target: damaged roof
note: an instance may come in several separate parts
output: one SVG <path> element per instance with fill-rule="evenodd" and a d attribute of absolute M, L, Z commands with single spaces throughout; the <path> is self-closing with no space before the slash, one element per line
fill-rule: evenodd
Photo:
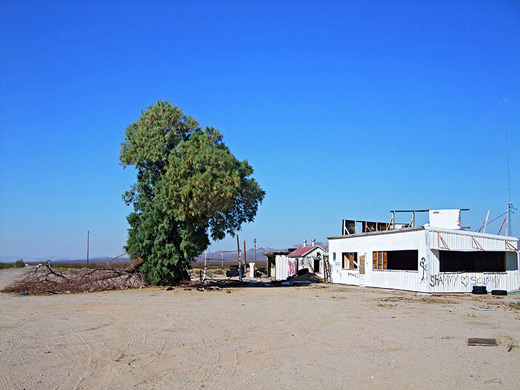
<path fill-rule="evenodd" d="M 292 252 L 287 255 L 289 257 L 302 257 L 317 248 L 322 248 L 318 245 L 312 245 L 310 246 L 302 246 Z"/>

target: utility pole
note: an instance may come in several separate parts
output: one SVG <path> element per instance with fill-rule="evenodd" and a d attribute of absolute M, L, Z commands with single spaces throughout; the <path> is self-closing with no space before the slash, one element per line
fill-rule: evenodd
<path fill-rule="evenodd" d="M 237 233 L 237 247 L 238 263 L 239 267 L 238 268 L 239 274 L 239 278 L 242 283 L 242 274 L 243 270 L 242 269 L 242 265 L 240 253 L 240 246 L 239 237 Z"/>
<path fill-rule="evenodd" d="M 255 237 L 254 239 L 254 247 L 255 253 L 254 251 L 254 256 L 255 270 L 257 266 L 256 262 L 257 262 L 256 256 L 257 254 L 257 242 Z"/>
<path fill-rule="evenodd" d="M 86 258 L 87 266 L 87 270 L 89 267 L 89 230 L 87 233 L 87 254 Z"/>

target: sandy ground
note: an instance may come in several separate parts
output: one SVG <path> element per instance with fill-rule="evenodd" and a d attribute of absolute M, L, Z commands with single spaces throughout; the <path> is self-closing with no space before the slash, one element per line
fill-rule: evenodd
<path fill-rule="evenodd" d="M 478 300 L 471 297 L 426 297 L 413 293 L 351 287 L 317 286 L 309 287 L 235 288 L 206 292 L 152 288 L 140 290 L 46 296 L 21 296 L 13 294 L 0 294 L 0 389 L 322 389 L 441 389 L 520 389 L 520 310 L 510 308 L 509 303 L 520 303 L 520 294 L 511 295 L 501 300 Z M 499 345 L 495 347 L 471 347 L 466 345 L 469 337 L 496 338 Z M 2 270 L 0 274 L 0 288 L 18 274 L 20 270 Z M 475 308 L 492 308 L 486 312 Z"/>

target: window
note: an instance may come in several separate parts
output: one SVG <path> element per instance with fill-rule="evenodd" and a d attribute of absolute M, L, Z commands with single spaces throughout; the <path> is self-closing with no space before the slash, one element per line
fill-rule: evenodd
<path fill-rule="evenodd" d="M 333 259 L 335 262 L 336 258 L 336 252 L 333 252 Z"/>
<path fill-rule="evenodd" d="M 313 267 L 314 273 L 319 273 L 320 271 L 320 258 L 314 258 L 314 263 Z"/>
<path fill-rule="evenodd" d="M 490 251 L 480 252 L 468 252 L 446 251 L 440 251 L 440 272 L 506 272 L 505 259 L 505 252 L 494 252 Z"/>
<path fill-rule="evenodd" d="M 373 252 L 373 269 L 386 269 L 388 268 L 387 261 L 387 252 L 379 251 L 377 252 Z"/>
<path fill-rule="evenodd" d="M 418 250 L 401 250 L 399 251 L 383 251 L 373 252 L 373 269 L 405 270 L 418 271 Z"/>
<path fill-rule="evenodd" d="M 358 269 L 358 262 L 357 253 L 351 252 L 347 252 L 349 253 L 343 253 L 342 256 L 342 268 L 345 269 L 349 269 L 351 270 Z"/>

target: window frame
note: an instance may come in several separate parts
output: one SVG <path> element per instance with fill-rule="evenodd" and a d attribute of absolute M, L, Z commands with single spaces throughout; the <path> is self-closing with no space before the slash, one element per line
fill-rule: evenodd
<path fill-rule="evenodd" d="M 373 251 L 373 270 L 387 270 L 388 268 L 388 251 Z"/>
<path fill-rule="evenodd" d="M 359 270 L 358 252 L 342 252 L 341 259 L 341 266 L 343 270 L 350 270 L 355 271 Z M 348 259 L 348 267 L 344 266 L 346 265 L 346 259 Z"/>
<path fill-rule="evenodd" d="M 375 270 L 401 271 L 410 272 L 419 272 L 419 250 L 415 249 L 400 249 L 398 250 L 373 251 L 373 258 L 372 269 Z M 405 260 L 397 262 L 397 256 L 405 256 L 406 254 Z M 413 266 L 409 266 L 409 264 L 413 264 Z"/>

